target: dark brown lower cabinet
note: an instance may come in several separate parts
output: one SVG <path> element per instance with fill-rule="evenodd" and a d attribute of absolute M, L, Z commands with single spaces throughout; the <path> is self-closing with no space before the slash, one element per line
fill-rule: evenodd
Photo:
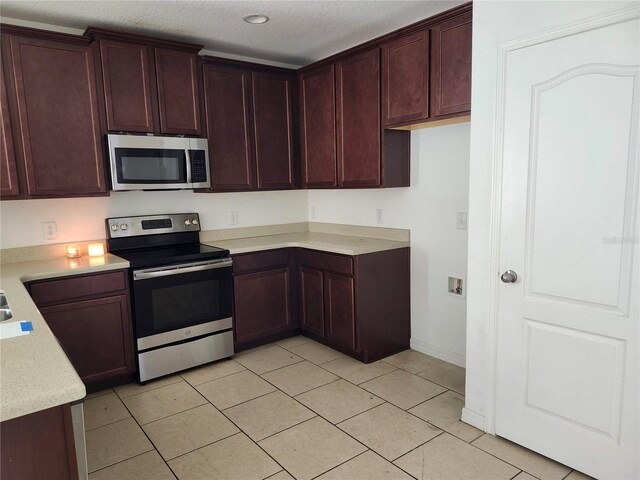
<path fill-rule="evenodd" d="M 409 348 L 410 330 L 409 247 L 355 256 L 342 255 L 301 248 L 286 248 L 263 252 L 234 255 L 234 293 L 235 297 L 234 328 L 236 351 L 263 344 L 301 332 L 318 341 L 368 363 Z"/>
<path fill-rule="evenodd" d="M 130 326 L 128 298 L 124 293 L 112 296 L 40 308 L 41 312 L 55 336 L 59 340 L 83 382 L 88 383 L 131 373 L 134 368 L 131 352 L 132 339 L 130 333 Z"/>
<path fill-rule="evenodd" d="M 234 256 L 234 331 L 236 347 L 240 349 L 251 346 L 253 342 L 272 339 L 279 335 L 293 330 L 297 327 L 292 307 L 292 297 L 293 283 L 292 272 L 293 266 L 291 253 L 288 248 L 264 252 Z"/>
<path fill-rule="evenodd" d="M 78 470 L 74 442 L 70 405 L 66 404 L 6 421 L 0 423 L 1 450 L 0 459 L 0 478 L 4 479 L 37 480 L 41 479 L 56 480 L 78 480 Z"/>
<path fill-rule="evenodd" d="M 405 349 L 409 347 L 410 331 L 409 258 L 409 247 L 355 256 L 340 255 L 299 248 L 298 259 L 300 275 L 300 300 L 301 330 L 315 339 L 368 363 Z"/>
<path fill-rule="evenodd" d="M 114 272 L 92 275 L 70 277 L 34 282 L 29 285 L 31 295 L 53 333 L 59 341 L 85 385 L 128 375 L 135 371 L 134 348 L 126 270 L 119 270 Z"/>
<path fill-rule="evenodd" d="M 324 336 L 325 332 L 324 291 L 323 272 L 319 270 L 302 267 L 300 269 L 300 296 L 301 300 L 300 304 L 301 308 L 300 319 L 302 329 L 313 333 L 320 336 Z"/>
<path fill-rule="evenodd" d="M 330 341 L 336 344 L 352 350 L 356 350 L 356 342 L 354 300 L 355 286 L 353 278 L 331 273 L 324 274 L 325 294 L 326 316 L 326 338 Z"/>

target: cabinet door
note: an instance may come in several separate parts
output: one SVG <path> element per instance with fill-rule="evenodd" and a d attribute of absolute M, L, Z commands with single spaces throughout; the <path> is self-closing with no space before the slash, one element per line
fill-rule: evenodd
<path fill-rule="evenodd" d="M 132 329 L 129 314 L 129 302 L 126 293 L 102 298 L 68 303 L 49 307 L 41 307 L 40 310 L 48 325 L 61 344 L 82 380 L 86 383 L 132 373 L 134 368 Z"/>
<path fill-rule="evenodd" d="M 290 271 L 289 266 L 275 269 L 239 275 L 234 276 L 235 311 L 234 316 L 234 331 L 237 344 L 257 339 L 288 330 L 293 328 L 292 322 L 290 298 Z"/>
<path fill-rule="evenodd" d="M 153 117 L 151 83 L 149 77 L 149 69 L 148 46 L 104 39 L 100 41 L 100 49 L 105 95 L 107 126 L 110 131 L 145 132 L 153 132 L 154 128 Z"/>
<path fill-rule="evenodd" d="M 300 270 L 300 291 L 301 327 L 302 329 L 323 337 L 325 333 L 324 308 L 324 296 L 323 273 L 322 271 L 301 267 Z"/>
<path fill-rule="evenodd" d="M 302 169 L 304 186 L 311 187 L 333 187 L 337 186 L 336 159 L 336 151 L 335 78 L 333 65 L 328 65 L 300 76 L 300 86 Z"/>
<path fill-rule="evenodd" d="M 472 37 L 472 14 L 468 13 L 436 25 L 432 29 L 432 59 L 431 63 L 432 73 L 432 117 L 455 114 L 464 114 L 469 113 L 471 105 L 471 59 Z"/>
<path fill-rule="evenodd" d="M 217 191 L 251 190 L 255 187 L 253 146 L 251 132 L 250 109 L 250 94 L 251 74 L 249 70 L 204 64 L 203 68 L 206 126 L 207 137 L 209 141 L 209 153 L 212 190 Z"/>
<path fill-rule="evenodd" d="M 158 93 L 158 103 L 160 118 L 160 133 L 171 134 L 201 135 L 200 109 L 199 90 L 198 92 L 197 54 L 167 49 L 154 48 Z"/>
<path fill-rule="evenodd" d="M 381 185 L 381 134 L 380 111 L 380 50 L 377 48 L 342 61 L 336 65 L 338 125 L 338 186 L 352 186 L 356 187 L 377 186 Z"/>
<path fill-rule="evenodd" d="M 29 195 L 68 196 L 106 192 L 102 145 L 101 143 L 93 51 L 89 46 L 27 37 L 11 36 L 13 75 L 17 97 L 21 141 Z"/>
<path fill-rule="evenodd" d="M 260 72 L 252 72 L 254 129 L 257 171 L 257 184 L 259 189 L 284 189 L 293 188 L 294 179 L 293 174 L 292 110 L 291 102 L 292 88 L 292 77 L 288 75 L 283 75 Z"/>
<path fill-rule="evenodd" d="M 326 327 L 326 338 L 341 346 L 354 350 L 356 349 L 355 317 L 354 306 L 354 282 L 353 278 L 343 276 L 329 273 L 324 273 L 325 291 Z"/>
<path fill-rule="evenodd" d="M 383 45 L 382 50 L 382 71 L 383 107 L 384 125 L 388 126 L 404 122 L 427 119 L 429 114 L 429 39 L 428 30 L 422 30 L 409 35 L 405 36 Z"/>
<path fill-rule="evenodd" d="M 2 63 L 0 60 L 0 159 L 0 197 L 16 196 L 19 195 L 19 189 L 16 170 L 16 162 L 7 99 L 7 94 Z"/>

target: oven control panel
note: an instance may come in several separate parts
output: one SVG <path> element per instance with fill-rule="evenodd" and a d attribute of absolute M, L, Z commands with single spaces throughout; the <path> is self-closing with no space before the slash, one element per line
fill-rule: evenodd
<path fill-rule="evenodd" d="M 107 233 L 109 238 L 118 238 L 144 235 L 148 235 L 172 233 L 193 232 L 200 231 L 200 226 L 199 215 L 196 213 L 186 213 L 184 214 L 174 214 L 110 218 L 106 220 Z"/>

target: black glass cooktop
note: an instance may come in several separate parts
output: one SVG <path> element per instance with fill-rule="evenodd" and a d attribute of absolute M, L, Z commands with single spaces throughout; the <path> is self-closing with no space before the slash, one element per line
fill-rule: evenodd
<path fill-rule="evenodd" d="M 138 268 L 155 266 L 170 265 L 195 261 L 202 261 L 228 257 L 229 251 L 221 248 L 200 244 L 185 244 L 181 245 L 176 245 L 156 247 L 148 247 L 137 249 L 110 252 L 129 261 L 132 268 Z"/>

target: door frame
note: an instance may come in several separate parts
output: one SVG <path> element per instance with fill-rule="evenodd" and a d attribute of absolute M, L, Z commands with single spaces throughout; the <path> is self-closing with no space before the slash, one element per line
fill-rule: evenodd
<path fill-rule="evenodd" d="M 498 342 L 499 289 L 500 261 L 500 243 L 502 216 L 502 198 L 504 137 L 507 57 L 510 52 L 576 34 L 585 32 L 610 25 L 640 18 L 640 6 L 632 5 L 600 15 L 551 29 L 546 29 L 539 33 L 497 44 L 498 58 L 496 76 L 496 107 L 494 115 L 493 144 L 492 153 L 491 206 L 489 226 L 490 232 L 490 279 L 489 316 L 487 322 L 487 362 L 484 368 L 483 374 L 488 392 L 484 417 L 475 411 L 463 407 L 462 420 L 486 431 L 491 434 L 496 434 L 497 358 Z M 640 146 L 636 144 L 636 150 L 640 150 Z"/>

